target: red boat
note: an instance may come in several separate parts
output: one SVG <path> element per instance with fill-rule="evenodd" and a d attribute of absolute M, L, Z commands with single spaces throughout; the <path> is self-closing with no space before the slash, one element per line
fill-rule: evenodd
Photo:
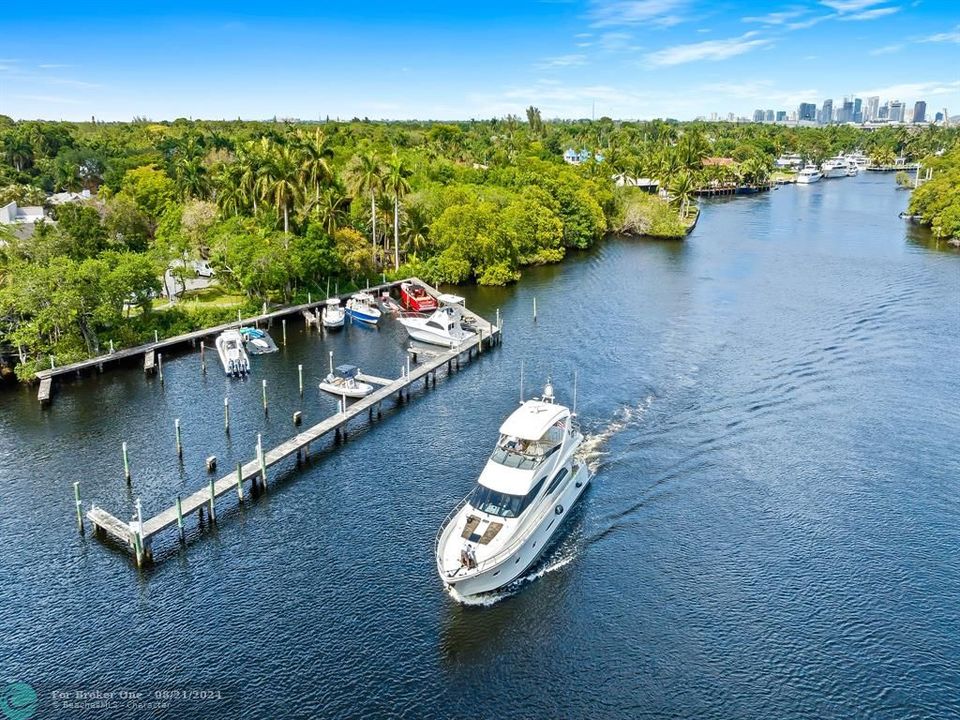
<path fill-rule="evenodd" d="M 400 285 L 400 292 L 401 304 L 407 309 L 412 311 L 424 313 L 436 310 L 438 306 L 436 300 L 421 287 L 412 283 L 405 282 Z"/>

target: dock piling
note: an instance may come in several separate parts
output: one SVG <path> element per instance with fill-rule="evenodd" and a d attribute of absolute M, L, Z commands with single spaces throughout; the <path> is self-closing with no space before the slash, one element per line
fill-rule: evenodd
<path fill-rule="evenodd" d="M 262 445 L 262 435 L 258 432 L 257 439 L 257 456 L 259 461 L 261 476 L 261 480 L 263 489 L 266 489 L 267 485 L 267 470 Z"/>
<path fill-rule="evenodd" d="M 182 503 L 180 494 L 178 494 L 176 501 L 177 521 L 179 537 L 180 542 L 183 543 L 185 539 L 182 511 Z"/>
<path fill-rule="evenodd" d="M 295 411 L 293 414 L 293 422 L 295 426 L 300 426 L 302 422 L 302 411 Z"/>
<path fill-rule="evenodd" d="M 302 398 L 304 390 L 303 385 L 303 365 L 298 363 L 299 394 Z"/>
<path fill-rule="evenodd" d="M 159 342 L 158 332 L 156 329 L 154 332 L 154 342 L 157 343 Z"/>
<path fill-rule="evenodd" d="M 209 513 L 211 522 L 216 524 L 215 497 L 216 499 L 215 482 L 212 477 L 209 482 L 210 499 L 209 500 Z"/>
<path fill-rule="evenodd" d="M 122 456 L 123 460 L 125 481 L 129 486 L 131 483 L 131 475 L 128 457 L 128 447 L 125 441 L 122 444 Z"/>
<path fill-rule="evenodd" d="M 157 361 L 158 377 L 162 387 L 164 383 L 162 353 L 157 353 Z"/>
<path fill-rule="evenodd" d="M 500 308 L 496 308 L 496 327 L 499 331 L 500 325 Z"/>
<path fill-rule="evenodd" d="M 286 320 L 284 317 L 282 320 L 282 330 L 283 346 L 286 347 L 287 345 L 286 322 Z"/>
<path fill-rule="evenodd" d="M 224 422 L 225 434 L 229 435 L 230 431 L 230 424 L 229 401 L 229 397 L 224 397 Z"/>
<path fill-rule="evenodd" d="M 201 340 L 200 345 L 200 351 L 201 369 L 204 374 L 206 372 L 205 355 L 205 342 Z"/>
<path fill-rule="evenodd" d="M 112 339 L 109 342 L 109 353 L 112 354 L 114 353 L 114 343 Z"/>
<path fill-rule="evenodd" d="M 266 379 L 262 379 L 262 400 L 264 412 L 266 416 L 268 413 L 267 388 L 267 383 Z"/>
<path fill-rule="evenodd" d="M 74 490 L 77 519 L 79 532 L 84 535 L 84 524 L 82 510 L 82 506 L 79 487 L 79 481 L 74 481 Z"/>
<path fill-rule="evenodd" d="M 242 502 L 243 500 L 243 490 L 242 481 L 243 477 L 242 468 L 242 463 L 238 461 L 237 464 L 237 470 L 236 487 L 239 501 Z"/>
<path fill-rule="evenodd" d="M 533 319 L 535 323 L 537 319 L 537 305 L 536 298 L 534 295 L 533 302 Z"/>
<path fill-rule="evenodd" d="M 175 425 L 176 447 L 178 457 L 182 459 L 182 446 L 181 429 L 180 418 L 175 419 Z"/>

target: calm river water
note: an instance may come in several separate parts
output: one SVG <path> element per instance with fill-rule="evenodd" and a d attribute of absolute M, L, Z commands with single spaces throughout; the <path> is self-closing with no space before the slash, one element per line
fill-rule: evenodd
<path fill-rule="evenodd" d="M 125 554 L 75 530 L 71 483 L 79 478 L 84 497 L 127 519 L 138 495 L 149 515 L 207 481 L 202 458 L 215 453 L 223 469 L 252 456 L 257 431 L 272 445 L 291 434 L 291 412 L 302 408 L 307 424 L 333 411 L 336 402 L 315 390 L 330 351 L 374 374 L 397 375 L 405 338 L 395 322 L 375 331 L 352 329 L 326 341 L 291 321 L 286 351 L 255 359 L 251 381 L 226 381 L 213 365 L 202 376 L 197 353 L 166 359 L 164 388 L 133 366 L 60 387 L 49 410 L 38 409 L 33 388 L 0 395 L 2 682 L 27 682 L 39 696 L 35 718 L 288 718 L 329 717 L 486 718 L 960 718 L 960 255 L 937 247 L 896 217 L 908 200 L 889 176 L 869 175 L 706 204 L 699 227 L 684 244 L 613 239 L 558 266 L 527 271 L 516 287 L 466 290 L 469 305 L 490 318 L 501 307 L 506 329 L 504 344 L 396 410 L 391 402 L 382 422 L 358 423 L 336 452 L 321 450 L 305 470 L 285 469 L 267 495 L 243 506 L 225 499 L 216 530 L 190 525 L 189 551 L 181 552 L 172 531 L 156 544 L 157 565 L 139 573 Z M 589 436 L 596 478 L 560 541 L 523 586 L 484 606 L 461 606 L 442 592 L 432 551 L 437 527 L 477 477 L 503 418 L 516 406 L 522 359 L 528 391 L 552 376 L 561 400 L 571 400 L 573 371 L 579 369 L 578 410 Z M 120 692 L 171 700 L 172 709 L 153 714 Z M 130 445 L 133 489 L 123 483 L 120 444 Z M 184 423 L 184 463 L 176 462 L 173 419 Z M 234 426 L 228 439 L 222 429 L 223 395 L 230 395 Z M 265 420 L 260 406 L 260 378 L 268 378 L 271 415 Z M 298 399 L 296 364 L 304 363 L 309 391 Z M 219 698 L 177 700 L 175 692 L 219 692 Z M 6 705 L 30 695 L 20 686 L 7 690 Z"/>

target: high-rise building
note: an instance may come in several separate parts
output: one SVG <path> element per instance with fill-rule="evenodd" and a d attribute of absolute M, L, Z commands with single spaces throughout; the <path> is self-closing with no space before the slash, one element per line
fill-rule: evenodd
<path fill-rule="evenodd" d="M 783 122 L 787 120 L 787 112 L 783 110 L 776 112 L 776 122 Z"/>
<path fill-rule="evenodd" d="M 761 109 L 754 110 L 753 119 L 754 122 L 763 122 L 764 118 L 764 111 Z"/>
<path fill-rule="evenodd" d="M 843 123 L 852 122 L 854 113 L 854 104 L 852 99 L 845 97 L 842 105 L 838 112 L 837 123 Z"/>
<path fill-rule="evenodd" d="M 936 112 L 934 122 L 939 123 L 943 122 L 944 116 L 943 112 Z"/>
<path fill-rule="evenodd" d="M 891 122 L 903 122 L 905 113 L 905 107 L 904 103 L 898 100 L 888 102 L 889 111 L 888 115 Z"/>
<path fill-rule="evenodd" d="M 833 122 L 833 103 L 832 99 L 825 99 L 822 105 L 820 124 L 829 124 Z"/>
<path fill-rule="evenodd" d="M 921 100 L 915 103 L 912 121 L 914 123 L 921 123 L 925 122 L 926 116 L 926 102 Z"/>
<path fill-rule="evenodd" d="M 798 121 L 815 121 L 817 116 L 817 109 L 815 104 L 811 103 L 800 103 L 798 111 Z"/>
<path fill-rule="evenodd" d="M 879 116 L 879 96 L 874 96 L 867 99 L 867 107 L 866 114 L 864 119 L 868 121 L 878 120 Z"/>
<path fill-rule="evenodd" d="M 887 103 L 882 106 L 879 106 L 875 120 L 884 121 L 889 120 L 889 103 Z"/>
<path fill-rule="evenodd" d="M 768 109 L 765 114 L 765 121 L 768 122 L 773 122 L 775 118 L 775 115 L 773 110 L 772 109 Z"/>
<path fill-rule="evenodd" d="M 853 102 L 853 114 L 852 121 L 859 124 L 863 122 L 862 103 L 862 98 L 855 98 Z"/>

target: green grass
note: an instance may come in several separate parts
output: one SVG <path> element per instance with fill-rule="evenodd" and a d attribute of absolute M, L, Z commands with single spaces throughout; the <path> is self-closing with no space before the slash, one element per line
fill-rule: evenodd
<path fill-rule="evenodd" d="M 154 301 L 154 310 L 160 311 L 167 310 L 173 307 L 179 307 L 185 309 L 195 309 L 205 307 L 236 307 L 244 304 L 247 299 L 243 294 L 229 291 L 218 285 L 212 285 L 205 288 L 186 291 L 175 304 L 167 301 Z"/>

